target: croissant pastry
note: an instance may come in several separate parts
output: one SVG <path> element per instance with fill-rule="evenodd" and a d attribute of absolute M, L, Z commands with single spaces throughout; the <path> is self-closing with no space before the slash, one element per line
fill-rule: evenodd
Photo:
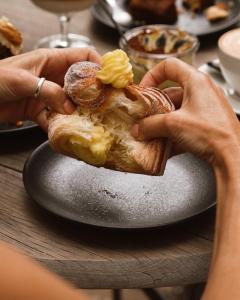
<path fill-rule="evenodd" d="M 154 175 L 158 175 L 162 173 L 165 167 L 168 144 L 166 139 L 156 139 L 144 142 L 137 141 L 131 136 L 130 131 L 131 127 L 137 120 L 154 114 L 171 112 L 174 107 L 168 96 L 163 92 L 156 88 L 152 87 L 145 88 L 132 84 L 128 85 L 124 88 L 114 88 L 108 84 L 103 84 L 96 76 L 101 67 L 97 64 L 90 62 L 82 62 L 72 65 L 66 74 L 64 89 L 66 93 L 78 107 L 72 115 L 64 115 L 52 113 L 49 122 L 49 141 L 53 149 L 64 154 L 84 161 L 95 166 L 130 172 Z"/>

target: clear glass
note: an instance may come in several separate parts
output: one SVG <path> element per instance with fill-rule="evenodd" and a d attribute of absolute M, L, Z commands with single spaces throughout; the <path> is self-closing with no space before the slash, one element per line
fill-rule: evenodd
<path fill-rule="evenodd" d="M 58 34 L 45 37 L 39 40 L 35 48 L 58 48 L 77 47 L 81 48 L 82 47 L 86 47 L 93 46 L 91 40 L 87 37 L 77 34 L 69 33 L 69 26 L 71 18 L 74 12 L 78 11 L 83 10 L 91 6 L 95 1 L 93 0 L 32 0 L 33 3 L 40 8 L 53 13 L 57 15 L 59 21 L 60 27 L 60 33 Z"/>
<path fill-rule="evenodd" d="M 161 25 L 146 25 L 129 30 L 120 38 L 119 45 L 121 49 L 125 51 L 128 55 L 131 63 L 133 67 L 134 79 L 135 83 L 139 83 L 144 75 L 148 71 L 161 61 L 167 58 L 172 57 L 176 57 L 194 66 L 195 55 L 199 47 L 199 42 L 196 36 L 191 35 L 193 43 L 192 47 L 183 52 L 179 53 L 167 54 L 154 54 L 135 50 L 129 46 L 128 41 L 133 37 L 139 34 L 149 28 L 152 29 L 156 28 L 171 29 L 179 29 L 175 26 Z"/>

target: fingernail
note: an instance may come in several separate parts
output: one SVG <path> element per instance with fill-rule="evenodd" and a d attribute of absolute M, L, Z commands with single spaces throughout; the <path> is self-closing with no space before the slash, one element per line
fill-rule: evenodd
<path fill-rule="evenodd" d="M 66 100 L 63 105 L 63 106 L 65 113 L 70 114 L 72 114 L 76 109 L 76 107 L 68 100 Z"/>
<path fill-rule="evenodd" d="M 139 125 L 138 124 L 134 124 L 131 130 L 131 133 L 134 138 L 137 138 L 139 135 Z"/>

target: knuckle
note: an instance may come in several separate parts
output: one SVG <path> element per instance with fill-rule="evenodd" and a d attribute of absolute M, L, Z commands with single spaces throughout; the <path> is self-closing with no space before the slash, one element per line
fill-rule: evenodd
<path fill-rule="evenodd" d="M 38 56 L 47 56 L 49 52 L 49 49 L 41 48 L 39 49 L 34 50 L 35 54 Z"/>
<path fill-rule="evenodd" d="M 221 97 L 225 97 L 225 91 L 223 90 L 224 89 L 219 86 L 217 86 L 217 90 L 219 94 Z"/>
<path fill-rule="evenodd" d="M 158 123 L 158 120 L 157 115 L 155 116 L 150 116 L 143 119 L 139 121 L 139 133 L 140 139 L 151 138 L 154 133 Z"/>
<path fill-rule="evenodd" d="M 198 81 L 203 83 L 206 84 L 210 84 L 211 82 L 210 76 L 202 72 L 197 72 L 197 79 Z"/>
<path fill-rule="evenodd" d="M 28 71 L 22 69 L 18 69 L 16 73 L 15 71 L 15 74 L 11 74 L 15 76 L 12 76 L 12 85 L 13 85 L 15 90 L 18 91 L 18 90 L 22 90 L 23 85 L 23 81 L 25 81 L 29 74 L 28 75 Z"/>
<path fill-rule="evenodd" d="M 97 51 L 96 50 L 89 47 L 87 48 L 86 49 L 90 56 L 91 54 L 94 55 L 99 55 Z"/>
<path fill-rule="evenodd" d="M 148 127 L 148 120 L 149 122 L 148 118 L 144 118 L 146 119 L 143 119 L 138 122 L 139 128 L 139 134 L 144 136 L 147 130 L 146 127 Z"/>
<path fill-rule="evenodd" d="M 174 64 L 178 63 L 178 59 L 173 57 L 169 58 L 168 58 L 163 61 L 165 69 L 166 69 L 172 66 L 172 65 L 176 65 Z"/>
<path fill-rule="evenodd" d="M 178 59 L 174 57 L 169 57 L 171 58 L 167 58 L 165 61 L 166 64 L 170 64 L 178 62 Z"/>
<path fill-rule="evenodd" d="M 175 124 L 173 114 L 175 113 L 167 113 L 164 117 L 164 121 L 166 129 L 170 132 L 172 129 L 174 125 Z"/>
<path fill-rule="evenodd" d="M 165 115 L 165 126 L 168 133 L 172 136 L 174 136 L 179 129 L 180 131 L 183 126 L 185 120 L 184 116 L 180 113 L 176 111 L 169 113 Z"/>
<path fill-rule="evenodd" d="M 50 57 L 52 52 L 57 50 L 53 49 L 50 49 L 40 48 L 41 49 L 37 49 L 33 51 L 33 55 L 38 62 L 39 60 L 39 66 L 43 66 L 48 63 L 49 57 Z"/>
<path fill-rule="evenodd" d="M 51 82 L 48 86 L 48 90 L 49 96 L 53 98 L 58 97 L 62 96 L 63 92 L 61 87 L 56 84 L 52 83 Z M 61 100 L 60 98 L 59 100 Z"/>

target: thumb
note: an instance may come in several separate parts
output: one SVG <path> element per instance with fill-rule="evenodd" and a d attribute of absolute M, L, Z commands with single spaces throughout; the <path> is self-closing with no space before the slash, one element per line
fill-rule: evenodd
<path fill-rule="evenodd" d="M 177 111 L 165 114 L 158 114 L 145 118 L 141 120 L 136 124 L 134 124 L 131 130 L 131 132 L 132 136 L 139 140 L 149 140 L 154 138 L 165 137 L 173 137 L 174 132 L 175 132 L 178 121 L 178 116 Z"/>

